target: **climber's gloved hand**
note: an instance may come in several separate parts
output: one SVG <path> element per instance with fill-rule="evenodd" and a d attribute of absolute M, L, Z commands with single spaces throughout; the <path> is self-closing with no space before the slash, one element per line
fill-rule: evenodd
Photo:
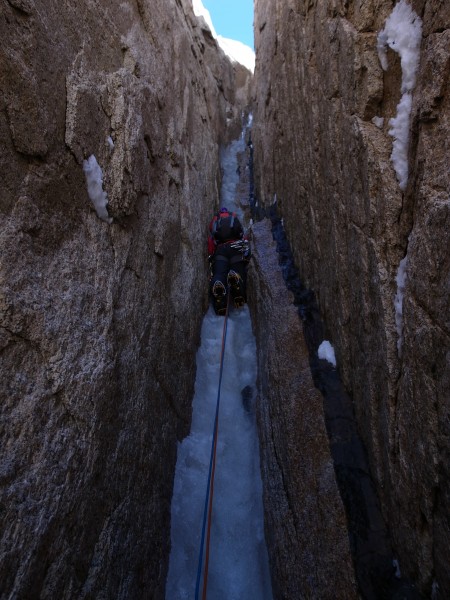
<path fill-rule="evenodd" d="M 233 242 L 229 245 L 234 249 L 238 250 L 241 252 L 243 252 L 245 248 L 246 243 L 248 243 L 247 240 L 241 239 Z"/>
<path fill-rule="evenodd" d="M 230 244 L 231 247 L 240 252 L 241 252 L 242 256 L 242 260 L 246 261 L 247 263 L 250 259 L 251 255 L 250 242 L 246 239 L 242 239 L 234 242 Z"/>

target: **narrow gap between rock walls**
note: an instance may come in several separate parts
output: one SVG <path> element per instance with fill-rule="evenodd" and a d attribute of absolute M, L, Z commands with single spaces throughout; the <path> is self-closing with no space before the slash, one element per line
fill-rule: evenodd
<path fill-rule="evenodd" d="M 256 396 L 257 365 L 255 340 L 253 335 L 249 310 L 246 305 L 239 309 L 232 309 L 229 316 L 222 378 L 219 420 L 207 593 L 208 600 L 225 600 L 244 598 L 272 599 L 272 594 L 267 551 L 264 535 L 264 523 L 258 440 L 253 403 Z M 195 592 L 204 507 L 219 378 L 223 323 L 224 317 L 217 316 L 211 305 L 203 320 L 200 347 L 197 354 L 197 367 L 191 432 L 178 446 L 171 514 L 171 550 L 166 588 L 166 599 L 193 599 Z M 251 121 L 250 117 L 240 137 L 225 148 L 221 154 L 223 176 L 220 203 L 236 213 L 244 225 L 245 217 L 237 196 L 240 173 L 237 155 L 245 151 L 247 130 Z"/>

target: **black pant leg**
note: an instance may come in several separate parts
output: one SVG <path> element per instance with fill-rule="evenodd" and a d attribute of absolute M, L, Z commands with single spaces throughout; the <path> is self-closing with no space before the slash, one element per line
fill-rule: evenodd
<path fill-rule="evenodd" d="M 210 290 L 213 300 L 213 304 L 216 314 L 223 315 L 227 305 L 227 295 L 215 298 L 212 292 L 215 282 L 220 281 L 227 290 L 227 278 L 229 267 L 229 261 L 227 256 L 226 256 L 218 249 L 215 255 L 212 266 L 213 274 L 210 283 Z"/>
<path fill-rule="evenodd" d="M 211 281 L 211 288 L 216 281 L 221 281 L 224 286 L 227 287 L 227 277 L 229 269 L 229 258 L 221 253 L 215 256 L 213 264 L 213 275 Z"/>

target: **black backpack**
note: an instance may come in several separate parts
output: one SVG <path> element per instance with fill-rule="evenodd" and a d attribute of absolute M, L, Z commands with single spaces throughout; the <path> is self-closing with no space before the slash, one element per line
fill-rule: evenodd
<path fill-rule="evenodd" d="M 214 218 L 212 229 L 212 235 L 217 243 L 223 243 L 232 240 L 240 239 L 242 232 L 242 227 L 239 220 L 234 212 L 232 213 L 221 213 Z"/>

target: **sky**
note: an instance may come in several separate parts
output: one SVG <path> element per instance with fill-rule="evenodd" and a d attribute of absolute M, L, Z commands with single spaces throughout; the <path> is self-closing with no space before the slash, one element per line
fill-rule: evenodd
<path fill-rule="evenodd" d="M 252 72 L 254 71 L 255 63 L 255 55 L 253 47 L 253 28 L 252 24 L 253 18 L 252 14 L 253 4 L 253 0 L 240 0 L 239 11 L 239 19 L 232 18 L 233 10 L 235 6 L 237 15 L 237 0 L 228 0 L 225 9 L 225 0 L 192 0 L 194 14 L 199 18 L 204 19 L 212 34 L 216 39 L 220 47 L 232 60 L 242 64 Z M 248 14 L 247 27 L 245 24 L 244 14 Z M 248 6 L 248 13 L 242 10 L 242 6 Z M 211 11 L 215 10 L 214 16 L 208 7 L 211 7 Z M 246 39 L 249 42 L 242 41 Z"/>
<path fill-rule="evenodd" d="M 218 34 L 226 38 L 239 41 L 249 46 L 254 49 L 253 32 L 253 0 L 202 0 L 204 6 L 209 12 L 215 29 Z"/>

